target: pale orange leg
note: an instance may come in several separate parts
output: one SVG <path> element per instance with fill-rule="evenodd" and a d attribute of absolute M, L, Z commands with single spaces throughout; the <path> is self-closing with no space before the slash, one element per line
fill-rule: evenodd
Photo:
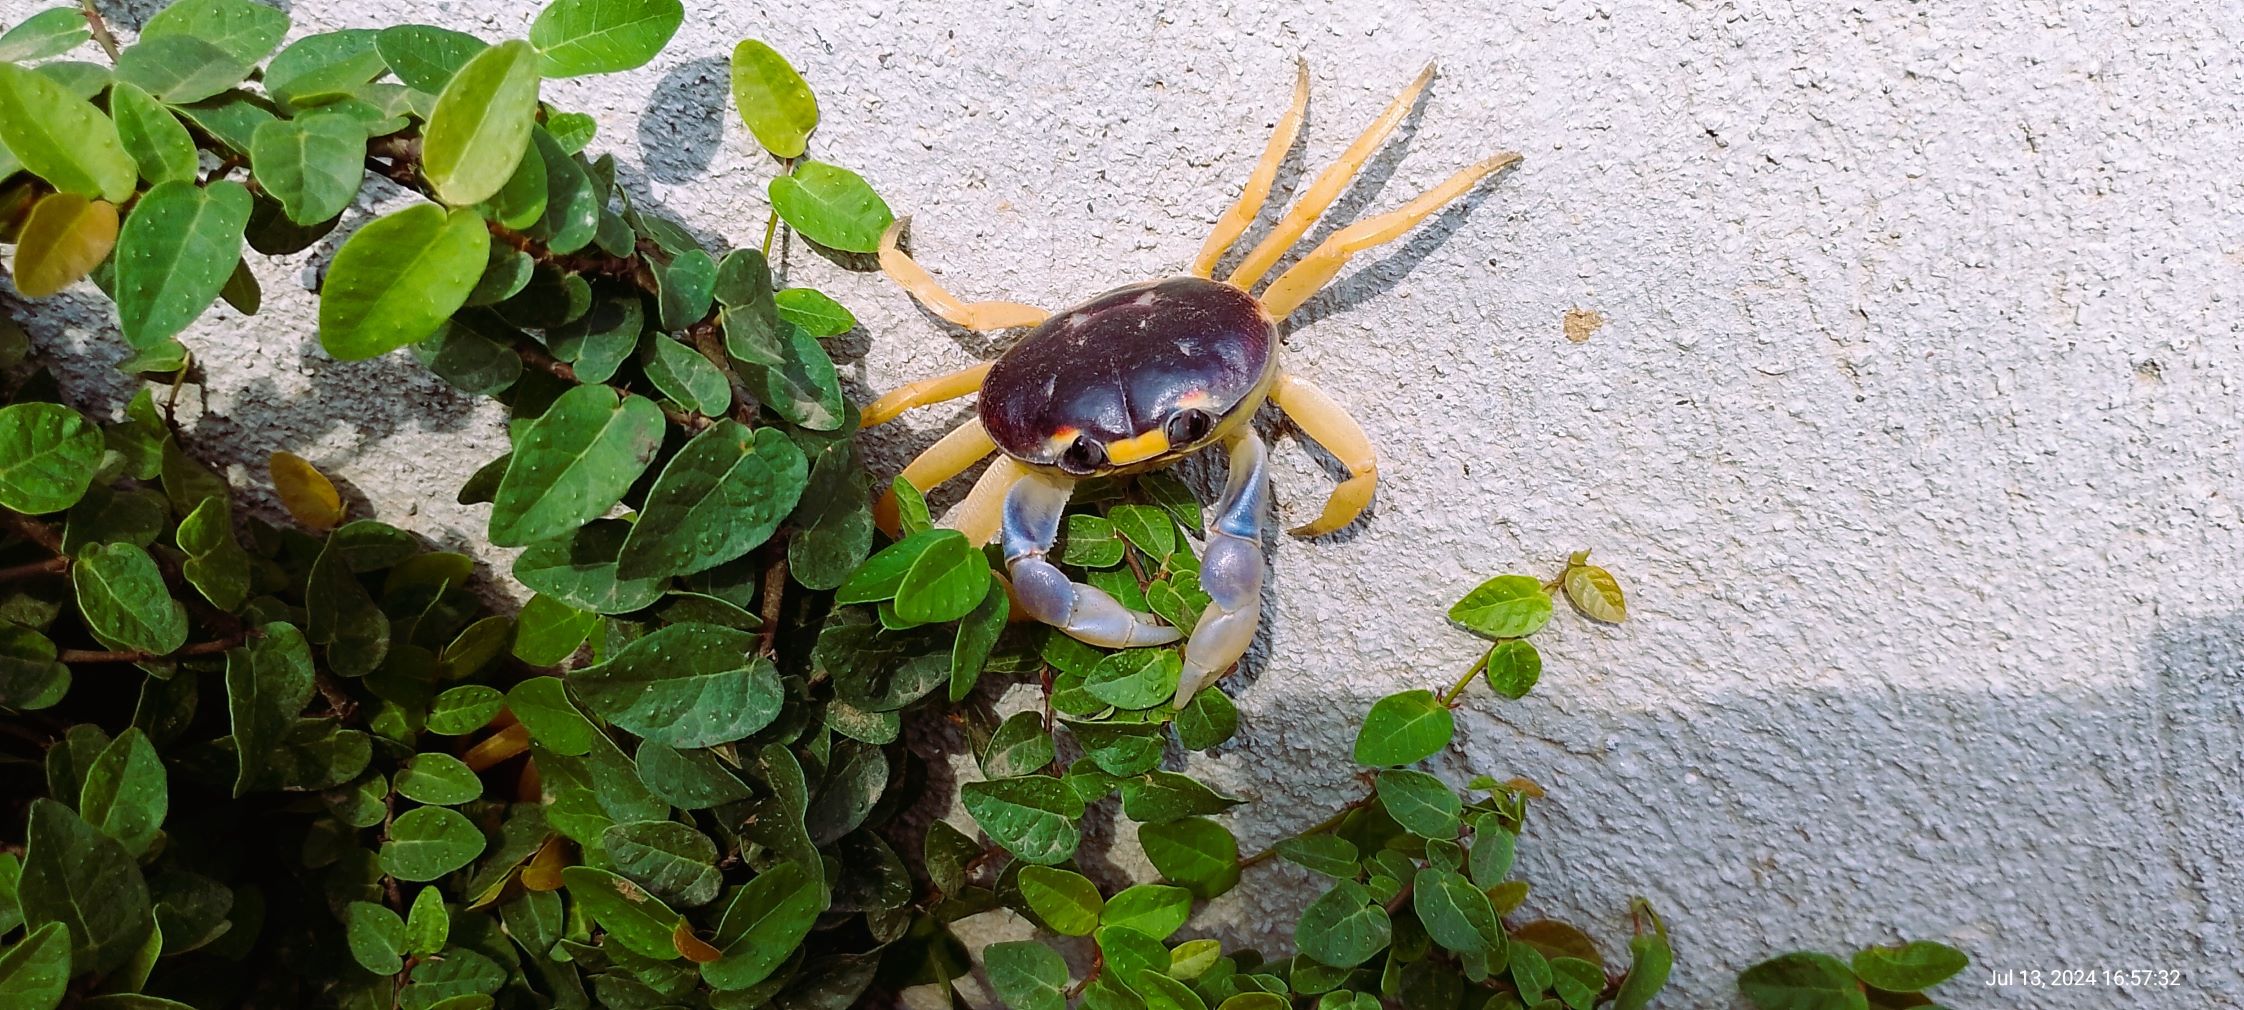
<path fill-rule="evenodd" d="M 1195 258 L 1191 268 L 1192 276 L 1211 277 L 1217 262 L 1259 214 L 1272 189 L 1281 162 L 1298 135 L 1304 116 L 1309 94 L 1309 76 L 1305 61 L 1297 61 L 1297 76 L 1291 108 L 1279 121 L 1237 201 L 1218 221 Z"/>
<path fill-rule="evenodd" d="M 891 420 L 908 410 L 965 396 L 978 390 L 992 363 L 984 362 L 953 373 L 916 381 L 890 391 L 865 407 L 861 413 L 861 427 L 869 428 Z"/>
<path fill-rule="evenodd" d="M 972 419 L 953 430 L 912 460 L 900 475 L 914 487 L 923 492 L 959 474 L 995 450 L 995 445 L 978 419 Z M 883 493 L 874 508 L 875 524 L 892 538 L 898 535 L 898 506 L 892 490 Z"/>
<path fill-rule="evenodd" d="M 1323 390 L 1291 374 L 1280 374 L 1269 396 L 1308 436 L 1333 455 L 1347 468 L 1351 476 L 1334 489 L 1321 515 L 1317 519 L 1288 531 L 1297 536 L 1318 536 L 1341 529 L 1351 523 L 1370 504 L 1377 482 L 1377 461 L 1371 442 L 1353 417 Z"/>
<path fill-rule="evenodd" d="M 1004 499 L 1011 486 L 1026 474 L 1027 470 L 1010 457 L 1000 454 L 994 459 L 966 496 L 955 508 L 946 524 L 964 534 L 973 545 L 980 546 L 993 540 L 1001 524 Z"/>
<path fill-rule="evenodd" d="M 1400 237 L 1437 210 L 1469 192 L 1486 177 L 1520 160 L 1519 154 L 1508 152 L 1484 160 L 1462 171 L 1398 209 L 1356 222 L 1330 235 L 1309 254 L 1279 276 L 1259 296 L 1264 309 L 1275 319 L 1282 319 L 1323 287 L 1354 254 Z"/>
<path fill-rule="evenodd" d="M 1364 132 L 1316 180 L 1268 236 L 1251 251 L 1226 281 L 1236 287 L 1247 290 L 1255 286 L 1340 194 L 1390 133 L 1399 125 L 1433 75 L 1434 67 L 1430 63 L 1401 95 L 1396 98 Z"/>
<path fill-rule="evenodd" d="M 970 330 L 982 331 L 1031 326 L 1041 323 L 1050 315 L 1044 310 L 1020 303 L 1000 301 L 965 302 L 950 293 L 930 274 L 900 249 L 897 244 L 909 218 L 898 218 L 884 232 L 878 247 L 878 260 L 884 272 L 927 308 L 951 323 Z"/>

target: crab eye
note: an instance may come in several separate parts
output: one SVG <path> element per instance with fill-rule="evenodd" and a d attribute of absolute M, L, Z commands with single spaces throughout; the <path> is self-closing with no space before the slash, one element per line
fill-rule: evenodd
<path fill-rule="evenodd" d="M 1196 408 L 1186 408 L 1173 413 L 1165 423 L 1165 433 L 1170 445 L 1178 447 L 1187 446 L 1205 438 L 1214 426 L 1214 420 L 1206 411 Z"/>
<path fill-rule="evenodd" d="M 1060 468 L 1073 474 L 1086 475 L 1094 472 L 1107 461 L 1107 454 L 1102 444 L 1086 436 L 1079 435 L 1062 454 L 1059 461 Z"/>

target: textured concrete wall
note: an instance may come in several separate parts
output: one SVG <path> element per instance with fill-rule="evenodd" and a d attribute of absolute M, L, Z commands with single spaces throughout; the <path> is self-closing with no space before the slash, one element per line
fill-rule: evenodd
<path fill-rule="evenodd" d="M 548 97 L 596 113 L 631 182 L 706 235 L 745 244 L 763 227 L 766 163 L 723 107 L 726 53 L 738 37 L 763 36 L 805 67 L 827 113 L 813 151 L 862 170 L 915 225 L 916 250 L 958 292 L 1054 305 L 1181 266 L 1248 171 L 1305 55 L 1316 85 L 1306 132 L 1280 187 L 1321 166 L 1426 59 L 1441 62 L 1430 96 L 1335 211 L 1338 220 L 1392 205 L 1496 147 L 1517 148 L 1527 162 L 1400 245 L 1368 256 L 1298 317 L 1287 362 L 1353 406 L 1384 452 L 1384 485 L 1371 519 L 1321 543 L 1275 543 L 1267 635 L 1241 684 L 1242 741 L 1203 764 L 1212 778 L 1257 801 L 1238 820 L 1249 846 L 1313 819 L 1357 789 L 1338 760 L 1361 708 L 1380 692 L 1445 680 L 1473 657 L 1440 612 L 1483 575 L 1548 568 L 1568 549 L 1593 546 L 1633 591 L 1635 619 L 1619 629 L 1558 622 L 1543 687 L 1519 704 L 1478 699 L 1460 721 L 1469 771 L 1528 775 L 1548 785 L 1523 858 L 1536 906 L 1620 936 L 1631 893 L 1666 911 L 1680 955 L 1675 1006 L 1725 1005 L 1733 971 L 1771 951 L 1942 936 L 1993 968 L 2178 968 L 2186 992 L 1959 990 L 1958 1006 L 2239 1006 L 2244 945 L 2244 547 L 2239 547 L 2238 280 L 2244 269 L 2238 7 L 2176 3 L 1512 3 L 699 3 L 669 54 L 638 73 L 550 86 Z M 503 448 L 495 412 L 440 387 L 405 358 L 341 365 L 319 353 L 297 272 L 319 252 L 259 267 L 269 309 L 250 322 L 219 314 L 187 337 L 210 363 L 204 443 L 245 461 L 287 446 L 350 480 L 380 516 L 445 539 L 473 536 L 481 511 L 450 505 L 452 488 Z M 796 252 L 791 277 L 837 294 L 865 320 L 844 362 L 858 395 L 990 354 L 989 343 L 939 328 L 884 281 Z M 526 31 L 531 1 L 299 0 L 300 30 L 421 19 L 496 37 Z M 40 343 L 81 355 L 70 382 L 113 399 L 114 333 L 91 298 L 29 310 Z M 1210 921 L 1230 934 L 1279 946 L 1305 881 L 1219 900 Z M 1289 439 L 1276 449 L 1281 520 L 1312 515 L 1330 480 L 1317 458 Z M 964 414 L 932 409 L 870 439 L 891 466 Z M 1585 343 L 1567 340 L 1562 320 L 1576 308 L 1604 317 Z M 45 2 L 0 0 L 9 20 Z"/>

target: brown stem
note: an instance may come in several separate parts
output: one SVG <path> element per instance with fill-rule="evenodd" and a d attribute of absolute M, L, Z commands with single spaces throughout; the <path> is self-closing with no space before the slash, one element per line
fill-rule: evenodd
<path fill-rule="evenodd" d="M 68 557 L 58 555 L 41 561 L 31 562 L 0 569 L 0 583 L 8 582 L 48 574 L 60 574 L 68 569 L 70 562 Z"/>
<path fill-rule="evenodd" d="M 525 365 L 545 371 L 566 382 L 581 383 L 572 366 L 553 357 L 547 349 L 525 336 L 515 342 L 514 349 Z M 669 422 L 691 431 L 699 431 L 709 426 L 713 421 L 706 416 L 681 410 L 656 400 L 657 405 Z M 626 395 L 638 395 L 626 390 L 618 390 Z"/>
<path fill-rule="evenodd" d="M 115 37 L 108 27 L 105 20 L 94 5 L 93 0 L 81 0 L 80 6 L 92 35 L 114 65 L 120 55 L 120 47 Z"/>
<path fill-rule="evenodd" d="M 58 651 L 57 660 L 66 664 L 134 663 L 222 653 L 242 643 L 241 635 L 233 635 L 223 639 L 189 644 L 168 653 L 157 653 L 137 650 L 107 651 L 66 649 Z"/>
<path fill-rule="evenodd" d="M 25 515 L 9 510 L 0 509 L 0 524 L 4 524 L 13 533 L 40 546 L 55 555 L 63 554 L 61 536 L 49 525 Z"/>
<path fill-rule="evenodd" d="M 786 555 L 782 541 L 775 539 L 772 543 L 773 558 L 764 574 L 761 616 L 762 622 L 758 650 L 765 657 L 773 654 L 787 572 Z"/>

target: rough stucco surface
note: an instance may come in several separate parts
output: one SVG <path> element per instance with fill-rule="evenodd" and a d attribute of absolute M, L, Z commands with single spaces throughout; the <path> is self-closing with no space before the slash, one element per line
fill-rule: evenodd
<path fill-rule="evenodd" d="M 739 37 L 764 37 L 805 67 L 827 114 L 813 152 L 861 170 L 913 224 L 917 254 L 961 294 L 1055 305 L 1180 267 L 1246 175 L 1305 55 L 1315 84 L 1308 125 L 1280 188 L 1321 166 L 1426 59 L 1442 65 L 1429 96 L 1333 217 L 1390 207 L 1497 146 L 1519 149 L 1526 163 L 1400 244 L 1367 256 L 1299 315 L 1286 360 L 1355 409 L 1383 452 L 1383 488 L 1371 519 L 1324 542 L 1274 541 L 1266 635 L 1237 692 L 1244 730 L 1199 770 L 1254 802 L 1236 821 L 1253 847 L 1355 795 L 1343 757 L 1356 718 L 1379 693 L 1446 681 L 1474 655 L 1441 611 L 1480 578 L 1506 569 L 1545 572 L 1569 549 L 1592 546 L 1633 592 L 1633 620 L 1618 629 L 1556 621 L 1543 686 L 1517 704 L 1477 696 L 1461 718 L 1459 774 L 1526 775 L 1548 786 L 1522 857 L 1536 907 L 1623 936 L 1627 897 L 1641 893 L 1668 916 L 1681 960 L 1669 1006 L 1726 1005 L 1735 970 L 1776 950 L 1946 937 L 1988 968 L 2171 968 L 2185 973 L 2179 992 L 1960 988 L 1958 1006 L 2244 1006 L 2244 549 L 2239 539 L 2237 280 L 2244 269 L 2244 186 L 2235 170 L 2244 71 L 2234 7 L 2164 3 L 1286 5 L 1248 1 L 1164 6 L 851 2 L 700 4 L 658 63 L 629 75 L 548 85 L 548 98 L 595 113 L 629 180 L 704 235 L 744 244 L 761 234 L 768 166 L 724 107 L 725 56 Z M 378 515 L 452 544 L 474 538 L 482 511 L 451 505 L 453 488 L 503 448 L 497 412 L 443 388 L 404 357 L 342 365 L 319 353 L 299 273 L 318 251 L 258 266 L 268 309 L 253 321 L 218 312 L 186 337 L 210 365 L 200 444 L 251 465 L 286 446 L 348 480 Z M 796 251 L 790 278 L 840 296 L 865 323 L 842 347 L 855 395 L 970 362 L 991 346 L 935 325 L 886 282 Z M 293 12 L 300 31 L 421 19 L 494 37 L 525 32 L 533 3 L 303 2 Z M 25 311 L 40 345 L 77 356 L 66 379 L 101 402 L 118 402 L 107 309 L 83 293 Z M 1209 929 L 1280 950 L 1309 882 L 1285 869 L 1213 905 Z M 1290 438 L 1276 449 L 1281 522 L 1312 514 L 1331 477 Z M 964 414 L 939 407 L 867 438 L 891 467 Z M 1586 343 L 1565 339 L 1572 309 L 1603 314 Z M 10 22 L 41 4 L 0 0 Z"/>

